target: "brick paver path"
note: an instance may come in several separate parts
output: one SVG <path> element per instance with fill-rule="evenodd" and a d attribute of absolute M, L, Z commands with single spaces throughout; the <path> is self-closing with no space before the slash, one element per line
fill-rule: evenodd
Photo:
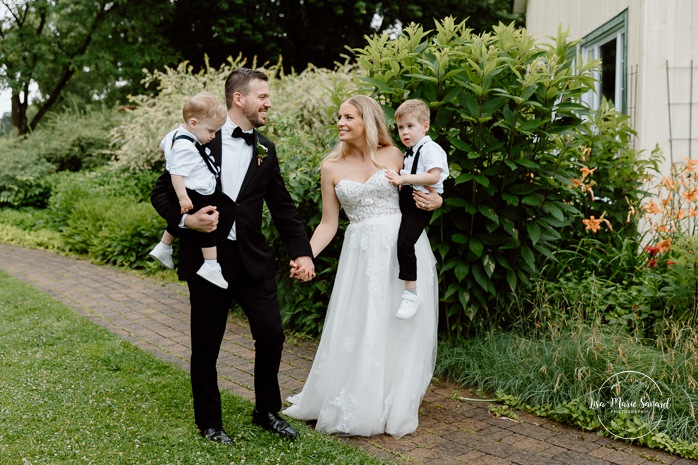
<path fill-rule="evenodd" d="M 622 465 L 697 464 L 692 460 L 682 459 L 670 454 L 633 446 L 561 425 L 519 411 L 515 420 L 494 416 L 489 413 L 489 402 L 459 401 L 458 397 L 475 398 L 474 394 L 440 381 L 432 383 L 424 399 L 420 412 L 420 426 L 416 432 L 399 440 L 384 435 L 367 438 L 345 438 L 341 439 L 360 445 L 376 455 L 401 463 L 444 465 L 474 464 L 479 465 L 558 465 L 562 464 L 591 465 L 617 464 Z M 189 346 L 188 327 L 188 291 L 180 284 L 166 284 L 128 272 L 42 251 L 0 244 L 0 269 L 31 284 L 133 344 L 188 371 Z M 252 381 L 253 344 L 245 319 L 231 316 L 219 359 L 219 371 L 223 387 L 249 400 L 253 400 Z M 299 392 L 309 369 L 316 345 L 308 342 L 286 344 L 280 372 L 282 395 L 287 396 Z"/>

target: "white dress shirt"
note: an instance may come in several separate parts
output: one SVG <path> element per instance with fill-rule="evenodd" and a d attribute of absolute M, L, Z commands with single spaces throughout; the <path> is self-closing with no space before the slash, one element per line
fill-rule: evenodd
<path fill-rule="evenodd" d="M 185 139 L 176 140 L 172 145 L 173 134 L 188 136 L 198 143 L 200 143 L 194 134 L 188 131 L 182 125 L 178 129 L 168 134 L 162 142 L 163 150 L 167 149 L 164 145 L 169 141 L 171 149 L 169 154 L 165 150 L 166 162 L 166 167 L 171 175 L 176 175 L 184 177 L 184 186 L 188 189 L 193 190 L 202 195 L 210 195 L 214 193 L 216 186 L 216 177 L 210 170 L 193 142 Z M 210 148 L 205 150 L 210 154 Z"/>
<path fill-rule="evenodd" d="M 404 167 L 400 172 L 401 175 L 411 174 L 412 167 L 417 150 L 421 147 L 416 174 L 423 174 L 434 168 L 439 168 L 441 171 L 439 181 L 431 186 L 439 194 L 443 194 L 443 182 L 449 175 L 449 168 L 447 158 L 447 154 L 439 144 L 432 140 L 430 136 L 426 135 L 412 147 L 414 154 L 405 158 L 404 163 Z M 419 185 L 413 185 L 413 189 L 428 193 L 427 189 Z"/>
<path fill-rule="evenodd" d="M 251 162 L 253 155 L 254 147 L 250 146 L 241 138 L 233 138 L 232 133 L 237 126 L 228 118 L 226 122 L 221 129 L 222 145 L 221 168 L 221 176 L 220 174 L 222 192 L 236 202 L 238 196 L 244 179 Z M 234 222 L 227 239 L 236 240 L 236 226 Z"/>

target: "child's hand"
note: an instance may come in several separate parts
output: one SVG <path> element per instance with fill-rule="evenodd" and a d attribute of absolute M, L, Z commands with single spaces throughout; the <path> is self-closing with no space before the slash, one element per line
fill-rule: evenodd
<path fill-rule="evenodd" d="M 182 214 L 186 213 L 192 209 L 193 208 L 193 204 L 191 200 L 188 198 L 184 198 L 186 199 L 182 199 L 179 201 L 180 207 L 180 214 Z"/>
<path fill-rule="evenodd" d="M 394 171 L 388 169 L 385 171 L 385 175 L 388 180 L 389 183 L 393 185 L 399 186 L 403 184 L 404 184 L 404 180 L 403 176 L 400 175 Z"/>

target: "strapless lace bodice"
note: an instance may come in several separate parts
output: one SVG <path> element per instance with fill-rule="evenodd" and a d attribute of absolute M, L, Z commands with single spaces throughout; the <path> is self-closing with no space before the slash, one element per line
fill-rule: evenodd
<path fill-rule="evenodd" d="M 357 223 L 373 217 L 391 215 L 400 213 L 398 192 L 396 187 L 388 183 L 383 169 L 377 171 L 364 183 L 348 180 L 341 180 L 335 187 L 335 191 L 339 200 L 351 223 Z"/>

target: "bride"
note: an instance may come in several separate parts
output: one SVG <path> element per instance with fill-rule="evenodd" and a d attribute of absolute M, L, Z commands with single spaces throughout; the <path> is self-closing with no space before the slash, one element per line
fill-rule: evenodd
<path fill-rule="evenodd" d="M 401 219 L 397 188 L 387 182 L 385 169 L 399 172 L 403 165 L 403 154 L 392 143 L 380 105 L 368 96 L 353 96 L 340 105 L 338 117 L 339 142 L 323 162 L 321 168 L 322 218 L 311 239 L 313 253 L 315 257 L 330 243 L 337 231 L 340 208 L 344 209 L 349 219 L 324 327 L 314 362 L 302 391 L 288 400 L 292 405 L 283 412 L 290 417 L 302 420 L 316 420 L 316 429 L 330 433 L 367 436 L 385 433 L 398 437 L 414 432 L 418 425 L 418 408 L 432 378 L 436 351 L 437 315 L 438 301 L 435 262 L 427 237 L 423 233 L 415 247 L 418 267 L 418 291 L 423 306 L 413 319 L 400 320 L 395 317 L 404 287 L 398 276 L 396 239 Z M 442 199 L 436 194 L 425 197 L 438 207 Z"/>

